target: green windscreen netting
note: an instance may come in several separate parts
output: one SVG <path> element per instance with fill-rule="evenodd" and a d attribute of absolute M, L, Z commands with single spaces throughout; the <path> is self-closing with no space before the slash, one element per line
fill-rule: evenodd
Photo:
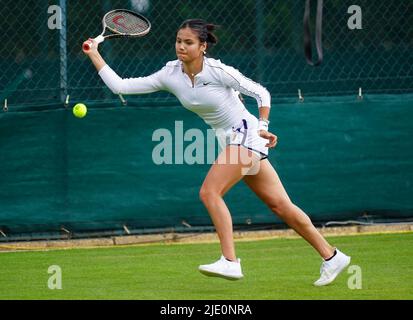
<path fill-rule="evenodd" d="M 0 113 L 0 229 L 9 236 L 17 233 L 34 232 L 60 232 L 67 229 L 75 235 L 93 231 L 114 230 L 124 235 L 124 224 L 131 232 L 167 228 L 188 231 L 211 225 L 209 216 L 199 199 L 199 189 L 210 166 L 206 153 L 192 155 L 191 146 L 200 138 L 178 139 L 191 130 L 196 130 L 207 145 L 207 127 L 199 118 L 179 106 L 151 107 L 122 106 L 118 104 L 90 104 L 86 118 L 82 119 L 75 118 L 69 109 L 48 107 L 42 110 Z M 412 96 L 401 95 L 397 96 L 368 96 L 360 101 L 337 102 L 335 97 L 292 104 L 280 104 L 271 111 L 272 130 L 279 136 L 279 143 L 269 156 L 292 200 L 307 212 L 315 223 L 350 220 L 366 223 L 411 219 L 413 211 L 413 155 Z M 241 181 L 225 196 L 236 226 L 255 228 L 282 223 Z M 172 163 L 156 164 L 154 154 L 161 142 L 167 141 L 170 132 L 169 151 L 173 156 Z M 180 164 L 176 160 L 189 152 L 195 161 L 191 163 L 188 159 Z M 153 139 L 157 129 L 166 132 L 164 139 Z M 256 105 L 247 105 L 250 112 L 256 112 Z"/>
<path fill-rule="evenodd" d="M 95 1 L 73 0 L 3 0 L 0 9 L 0 104 L 0 145 L 0 242 L 12 239 L 30 239 L 33 232 L 39 237 L 74 237 L 95 232 L 99 235 L 150 230 L 211 228 L 211 221 L 199 198 L 199 189 L 211 163 L 202 155 L 203 162 L 157 164 L 152 155 L 161 141 L 154 139 L 156 131 L 171 132 L 170 153 L 178 157 L 177 146 L 192 156 L 190 146 L 195 135 L 185 141 L 184 134 L 195 133 L 206 138 L 208 129 L 199 118 L 180 107 L 176 98 L 167 93 L 125 96 L 127 107 L 106 88 L 88 59 L 81 50 L 82 41 L 102 33 L 101 20 L 106 11 L 118 8 L 135 10 L 148 17 L 152 24 L 151 32 L 143 38 L 110 40 L 101 44 L 101 53 L 110 66 L 123 77 L 148 75 L 162 67 L 167 61 L 176 59 L 174 46 L 177 29 L 184 19 L 201 18 L 221 26 L 217 32 L 219 44 L 207 53 L 236 68 L 249 77 L 267 87 L 272 96 L 271 130 L 278 135 L 279 143 L 269 156 L 293 201 L 307 212 L 315 223 L 342 221 L 374 222 L 413 219 L 413 128 L 412 124 L 413 62 L 413 0 L 359 1 L 333 0 L 324 2 L 322 35 L 324 60 L 320 67 L 311 67 L 306 63 L 303 45 L 303 17 L 305 1 L 222 0 L 103 0 Z M 226 196 L 235 226 L 254 228 L 283 223 L 241 182 Z M 74 118 L 70 108 L 77 102 L 87 103 L 88 113 L 85 119 Z M 311 1 L 311 29 L 314 46 L 316 1 Z M 247 108 L 257 116 L 256 103 L 246 97 Z"/>

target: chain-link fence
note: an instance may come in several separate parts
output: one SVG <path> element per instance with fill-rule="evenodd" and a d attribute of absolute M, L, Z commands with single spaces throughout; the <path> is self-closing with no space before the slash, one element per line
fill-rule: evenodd
<path fill-rule="evenodd" d="M 64 101 L 69 94 L 70 99 L 84 101 L 118 99 L 106 89 L 87 58 L 80 50 L 83 40 L 101 33 L 101 19 L 105 12 L 115 8 L 124 8 L 138 11 L 150 18 L 153 28 L 147 36 L 137 39 L 120 39 L 107 41 L 100 46 L 105 60 L 123 77 L 147 75 L 162 67 L 167 61 L 175 59 L 174 44 L 176 31 L 181 22 L 188 18 L 202 18 L 222 26 L 217 33 L 221 41 L 209 54 L 235 67 L 249 77 L 264 84 L 271 92 L 274 98 L 295 96 L 299 88 L 304 95 L 333 95 L 356 94 L 361 87 L 364 93 L 395 93 L 412 92 L 413 86 L 413 0 L 359 1 L 331 0 L 324 3 L 323 33 L 324 63 L 319 67 L 312 67 L 306 64 L 303 51 L 303 25 L 304 1 L 244 0 L 195 0 L 187 1 L 165 0 L 102 0 L 96 1 L 74 0 L 4 0 L 0 9 L 1 29 L 0 66 L 0 94 L 2 101 L 7 98 L 9 105 L 42 105 Z M 153 101 L 176 99 L 168 95 L 159 93 L 148 96 L 132 97 L 144 104 Z M 315 1 L 313 1 L 312 25 L 315 25 Z"/>

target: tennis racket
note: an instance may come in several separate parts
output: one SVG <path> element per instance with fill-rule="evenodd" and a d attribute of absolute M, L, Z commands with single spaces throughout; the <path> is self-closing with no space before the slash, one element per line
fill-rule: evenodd
<path fill-rule="evenodd" d="M 101 34 L 95 38 L 93 40 L 99 43 L 103 42 L 106 39 L 118 38 L 123 37 L 140 37 L 145 35 L 149 32 L 151 28 L 151 24 L 148 19 L 141 15 L 132 11 L 123 9 L 118 9 L 107 12 L 102 19 L 103 30 Z M 86 51 L 91 49 L 92 45 L 92 41 L 88 40 L 83 43 L 83 49 Z M 104 35 L 106 31 L 112 32 L 110 34 Z"/>

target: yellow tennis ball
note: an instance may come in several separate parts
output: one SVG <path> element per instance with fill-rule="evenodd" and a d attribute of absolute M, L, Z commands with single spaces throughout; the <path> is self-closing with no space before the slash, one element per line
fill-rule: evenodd
<path fill-rule="evenodd" d="M 86 105 L 82 103 L 77 103 L 73 108 L 73 112 L 74 116 L 78 117 L 79 118 L 83 118 L 87 113 L 87 109 Z"/>

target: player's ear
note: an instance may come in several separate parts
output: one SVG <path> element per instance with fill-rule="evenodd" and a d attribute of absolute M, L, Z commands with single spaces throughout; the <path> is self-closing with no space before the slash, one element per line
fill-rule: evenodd
<path fill-rule="evenodd" d="M 205 53 L 206 55 L 207 43 L 207 42 L 204 42 L 202 43 L 200 48 L 204 55 Z"/>

